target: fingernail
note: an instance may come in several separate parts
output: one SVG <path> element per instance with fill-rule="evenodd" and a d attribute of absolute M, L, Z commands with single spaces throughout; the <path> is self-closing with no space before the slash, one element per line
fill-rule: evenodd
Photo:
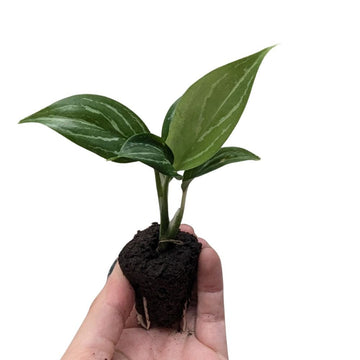
<path fill-rule="evenodd" d="M 108 272 L 107 278 L 110 276 L 113 271 L 116 264 L 118 260 L 119 259 L 116 259 L 111 266 Z"/>

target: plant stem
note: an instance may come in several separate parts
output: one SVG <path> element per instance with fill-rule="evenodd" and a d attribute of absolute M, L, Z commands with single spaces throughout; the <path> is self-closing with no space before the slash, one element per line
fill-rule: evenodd
<path fill-rule="evenodd" d="M 168 192 L 169 184 L 171 180 L 171 177 L 164 175 L 159 172 L 155 170 L 155 174 L 157 191 L 159 204 L 160 214 L 160 231 L 159 240 L 166 238 L 168 230 L 169 225 L 168 204 Z"/>
<path fill-rule="evenodd" d="M 176 235 L 179 229 L 183 216 L 184 213 L 187 194 L 188 187 L 191 181 L 183 181 L 182 184 L 182 194 L 181 203 L 180 207 L 175 214 L 169 225 L 168 236 L 169 239 L 173 239 Z"/>
<path fill-rule="evenodd" d="M 174 243 L 176 241 L 175 238 L 179 230 L 180 225 L 183 217 L 185 206 L 188 187 L 191 181 L 183 181 L 181 186 L 182 190 L 182 195 L 180 207 L 175 214 L 171 221 L 169 221 L 168 196 L 169 184 L 172 178 L 168 176 L 164 175 L 157 171 L 155 171 L 156 184 L 159 204 L 160 212 L 160 231 L 159 236 L 158 251 L 164 251 L 168 247 L 170 243 Z"/>

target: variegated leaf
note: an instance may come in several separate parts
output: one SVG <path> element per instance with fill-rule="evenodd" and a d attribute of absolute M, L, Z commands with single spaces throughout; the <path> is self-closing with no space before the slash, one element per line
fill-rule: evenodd
<path fill-rule="evenodd" d="M 163 122 L 162 131 L 162 132 L 161 136 L 163 140 L 166 140 L 168 135 L 170 125 L 174 115 L 176 106 L 180 99 L 178 99 L 172 104 L 167 113 Z"/>
<path fill-rule="evenodd" d="M 204 163 L 195 168 L 188 170 L 184 172 L 183 180 L 188 181 L 205 174 L 215 170 L 223 166 L 231 163 L 249 160 L 260 160 L 260 158 L 254 154 L 244 149 L 236 147 L 224 147 L 219 150 L 213 157 Z"/>
<path fill-rule="evenodd" d="M 146 126 L 138 116 L 127 107 L 116 101 L 103 96 L 86 94 L 87 95 L 77 95 L 66 98 L 56 102 L 40 111 L 20 121 L 20 123 L 34 122 L 46 125 L 75 143 L 107 159 L 117 154 L 126 140 L 130 137 L 136 134 L 149 132 Z"/>
<path fill-rule="evenodd" d="M 178 170 L 187 170 L 200 165 L 216 154 L 233 130 L 242 114 L 248 100 L 253 83 L 262 60 L 269 51 L 271 47 L 254 54 L 216 69 L 203 77 L 191 86 L 179 100 L 174 108 L 168 128 L 167 143 L 174 153 L 174 167 Z"/>
<path fill-rule="evenodd" d="M 118 161 L 116 160 L 124 161 L 128 160 L 139 161 L 166 175 L 179 179 L 183 178 L 175 170 L 172 165 L 173 160 L 174 158 L 171 150 L 161 138 L 152 134 L 146 133 L 132 136 L 125 142 L 121 149 L 115 157 L 108 159 L 112 161 Z"/>

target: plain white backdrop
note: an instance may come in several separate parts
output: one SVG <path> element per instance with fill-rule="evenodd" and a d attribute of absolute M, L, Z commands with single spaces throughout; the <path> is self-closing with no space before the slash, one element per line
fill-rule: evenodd
<path fill-rule="evenodd" d="M 283 360 L 360 359 L 360 305 L 359 154 L 359 98 L 360 64 L 358 12 L 355 1 L 230 1 L 130 1 L 90 0 L 34 1 L 14 0 L 0 4 L 0 102 L 0 172 L 0 275 L 1 279 L 0 316 L 1 358 L 56 359 L 61 357 L 85 315 L 93 299 L 104 284 L 108 269 L 120 250 L 136 231 L 159 219 L 152 169 L 140 164 L 122 165 L 110 163 L 70 142 L 44 126 L 32 124 L 16 125 L 20 119 L 64 97 L 81 93 L 94 93 L 109 96 L 128 106 L 144 120 L 152 132 L 160 134 L 162 121 L 169 106 L 196 80 L 210 70 L 274 44 L 279 44 L 266 57 L 260 69 L 246 111 L 226 145 L 244 147 L 260 156 L 262 161 L 230 165 L 196 180 L 190 188 L 184 222 L 188 223 L 219 252 L 223 264 L 228 342 L 231 359 L 257 360 L 270 359 Z M 175 185 L 173 203 L 174 211 L 178 200 Z"/>

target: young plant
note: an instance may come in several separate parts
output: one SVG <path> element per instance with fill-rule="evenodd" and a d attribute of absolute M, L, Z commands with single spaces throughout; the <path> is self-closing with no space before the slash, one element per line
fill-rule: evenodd
<path fill-rule="evenodd" d="M 34 122 L 46 125 L 75 143 L 113 162 L 124 163 L 139 161 L 154 169 L 160 213 L 160 227 L 157 237 L 157 252 L 162 253 L 177 245 L 183 245 L 182 241 L 177 238 L 184 211 L 188 187 L 194 179 L 228 164 L 248 160 L 259 160 L 258 156 L 242 148 L 236 147 L 222 147 L 241 117 L 249 97 L 257 72 L 262 61 L 272 47 L 268 47 L 254 54 L 213 70 L 193 84 L 168 110 L 163 123 L 161 137 L 152 134 L 142 120 L 131 110 L 117 101 L 98 95 L 75 95 L 56 102 L 40 111 L 24 119 L 20 123 Z M 173 179 L 181 181 L 182 197 L 180 207 L 173 216 L 169 216 L 168 198 L 169 184 Z M 149 315 L 147 310 L 148 299 L 143 297 L 142 317 L 146 317 L 146 328 L 149 324 Z M 184 299 L 181 307 L 189 300 Z"/>

